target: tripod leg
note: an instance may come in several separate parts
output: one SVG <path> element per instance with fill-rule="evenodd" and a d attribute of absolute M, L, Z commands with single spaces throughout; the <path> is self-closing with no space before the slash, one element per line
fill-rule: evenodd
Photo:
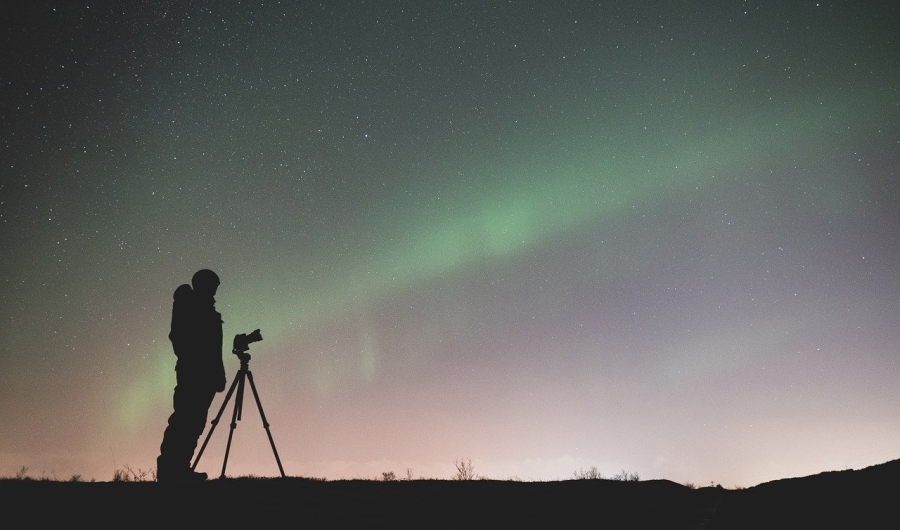
<path fill-rule="evenodd" d="M 256 387 L 253 378 L 252 373 L 248 369 L 247 376 L 249 379 L 251 388 L 265 429 L 282 477 L 286 477 L 283 468 L 275 446 L 274 441 L 269 428 L 269 424 L 266 419 Z"/>
<path fill-rule="evenodd" d="M 225 471 L 232 441 L 235 428 L 239 419 L 242 408 L 242 404 L 244 392 L 244 384 L 246 371 L 241 369 L 236 380 L 238 387 L 228 439 L 220 478 L 225 478 Z"/>
<path fill-rule="evenodd" d="M 238 379 L 240 375 L 240 370 L 234 380 L 217 414 L 214 419 L 210 422 L 211 424 L 209 432 L 196 457 L 192 466 L 192 470 L 195 470 L 204 451 L 229 401 L 233 394 L 238 383 Z"/>

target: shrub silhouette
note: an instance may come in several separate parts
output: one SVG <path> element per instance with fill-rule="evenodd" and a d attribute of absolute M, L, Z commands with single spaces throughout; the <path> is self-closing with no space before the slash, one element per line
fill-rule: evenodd
<path fill-rule="evenodd" d="M 156 472 L 154 469 L 146 470 L 139 469 L 135 470 L 126 464 L 123 469 L 114 470 L 113 482 L 137 482 L 156 481 Z"/>
<path fill-rule="evenodd" d="M 611 480 L 630 482 L 636 482 L 640 480 L 638 473 L 628 473 L 623 469 L 621 472 L 613 476 Z"/>
<path fill-rule="evenodd" d="M 477 477 L 474 471 L 474 467 L 470 458 L 453 461 L 457 470 L 451 479 L 456 480 L 475 480 Z"/>
<path fill-rule="evenodd" d="M 574 472 L 574 478 L 578 480 L 595 480 L 603 478 L 597 466 L 592 466 L 589 470 L 585 470 L 582 468 Z"/>

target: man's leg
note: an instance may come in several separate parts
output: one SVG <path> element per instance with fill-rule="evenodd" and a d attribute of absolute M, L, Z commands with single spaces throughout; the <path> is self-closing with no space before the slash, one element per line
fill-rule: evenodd
<path fill-rule="evenodd" d="M 187 420 L 187 430 L 185 434 L 185 445 L 184 450 L 187 455 L 189 468 L 200 437 L 206 428 L 209 408 L 214 398 L 216 392 L 207 388 L 203 388 L 197 390 L 192 397 Z"/>
<path fill-rule="evenodd" d="M 175 389 L 173 400 L 173 412 L 170 416 L 160 449 L 160 455 L 157 460 L 157 481 L 183 480 L 197 478 L 191 469 L 191 460 L 199 438 L 205 427 L 209 407 L 216 392 L 188 384 L 178 384 Z"/>

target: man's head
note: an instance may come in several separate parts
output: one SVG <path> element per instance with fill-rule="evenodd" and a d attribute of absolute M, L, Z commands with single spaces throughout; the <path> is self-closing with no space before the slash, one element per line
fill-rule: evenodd
<path fill-rule="evenodd" d="M 219 277 L 212 271 L 207 269 L 203 269 L 196 272 L 192 278 L 191 283 L 195 293 L 205 296 L 213 297 L 216 293 L 218 287 L 220 283 Z"/>

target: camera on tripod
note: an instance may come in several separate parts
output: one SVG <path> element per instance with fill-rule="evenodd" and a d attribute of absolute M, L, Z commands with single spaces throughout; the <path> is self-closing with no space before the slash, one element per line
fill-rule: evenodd
<path fill-rule="evenodd" d="M 249 350 L 249 344 L 263 340 L 259 328 L 249 334 L 238 334 L 234 337 L 233 344 L 233 353 L 240 356 L 240 354 L 245 353 Z"/>
<path fill-rule="evenodd" d="M 197 454 L 191 469 L 195 470 L 204 451 L 230 399 L 235 396 L 235 400 L 230 431 L 226 448 L 220 478 L 224 478 L 233 435 L 238 422 L 241 418 L 244 393 L 245 381 L 249 381 L 260 415 L 282 477 L 286 476 L 276 449 L 262 406 L 249 366 L 250 356 L 248 352 L 250 344 L 262 340 L 260 330 L 256 329 L 250 334 L 239 334 L 234 337 L 232 353 L 238 356 L 241 365 L 228 391 L 216 417 L 212 421 L 206 439 Z"/>

